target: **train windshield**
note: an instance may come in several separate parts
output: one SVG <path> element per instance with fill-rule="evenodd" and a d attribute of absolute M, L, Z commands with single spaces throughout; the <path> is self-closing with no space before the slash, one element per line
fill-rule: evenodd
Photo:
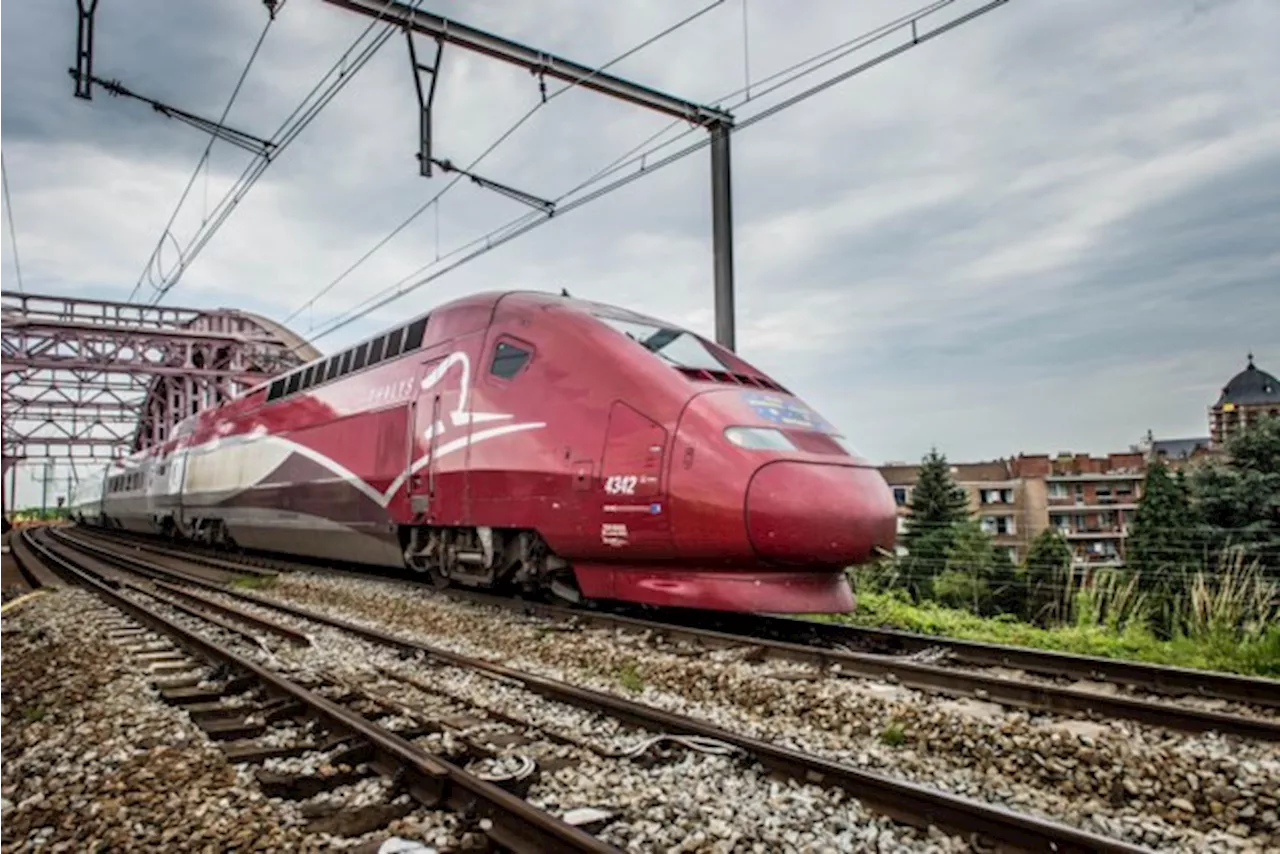
<path fill-rule="evenodd" d="M 700 338 L 683 330 L 657 326 L 641 322 L 602 315 L 596 315 L 600 320 L 626 335 L 653 353 L 679 367 L 721 371 L 730 369 Z"/>

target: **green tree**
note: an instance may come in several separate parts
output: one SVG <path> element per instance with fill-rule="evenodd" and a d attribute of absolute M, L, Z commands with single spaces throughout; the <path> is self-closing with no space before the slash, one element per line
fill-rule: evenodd
<path fill-rule="evenodd" d="M 987 613 L 990 594 L 989 582 L 994 560 L 994 548 L 992 540 L 975 521 L 966 520 L 952 525 L 951 540 L 947 548 L 943 571 L 933 579 L 933 589 L 935 598 L 947 605 L 964 608 L 980 615 Z"/>
<path fill-rule="evenodd" d="M 1203 525 L 1211 565 L 1216 565 L 1217 559 L 1226 548 L 1238 546 L 1251 558 L 1257 558 L 1268 573 L 1280 575 L 1280 418 L 1264 418 L 1233 437 L 1227 446 L 1225 460 L 1211 464 L 1196 472 L 1191 483 L 1197 514 Z"/>
<path fill-rule="evenodd" d="M 955 532 L 956 524 L 968 518 L 967 499 L 963 490 L 954 484 L 946 458 L 934 448 L 923 458 L 909 506 L 910 511 L 902 541 L 909 555 L 904 561 L 909 589 L 916 599 L 932 592 L 932 579 L 944 569 Z"/>
<path fill-rule="evenodd" d="M 1025 613 L 1028 587 L 1025 573 L 1015 564 L 1012 554 L 1004 548 L 996 548 L 993 553 L 990 580 L 990 608 L 992 614 L 1007 614 L 1020 617 Z"/>
<path fill-rule="evenodd" d="M 943 603 L 968 609 L 979 616 L 989 616 L 1001 613 L 1021 614 L 1024 586 L 1006 550 L 996 546 L 993 537 L 986 533 L 976 521 L 966 520 L 951 526 L 952 538 L 947 551 L 944 571 L 933 579 L 934 596 Z"/>
<path fill-rule="evenodd" d="M 1072 556 L 1070 547 L 1064 537 L 1051 527 L 1039 533 L 1032 541 L 1024 564 L 1026 584 L 1026 597 L 1025 612 L 1028 619 L 1042 625 L 1065 619 L 1065 602 L 1060 592 L 1067 590 L 1071 570 Z"/>
<path fill-rule="evenodd" d="M 1139 589 L 1160 596 L 1171 588 L 1183 568 L 1200 559 L 1194 552 L 1197 541 L 1195 519 L 1191 509 L 1189 492 L 1183 479 L 1172 477 L 1163 461 L 1157 460 L 1148 466 L 1144 480 L 1143 493 L 1126 544 L 1126 565 L 1137 574 Z"/>

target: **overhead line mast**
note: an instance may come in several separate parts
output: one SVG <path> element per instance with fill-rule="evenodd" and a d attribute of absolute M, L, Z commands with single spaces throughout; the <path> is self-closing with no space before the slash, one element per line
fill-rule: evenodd
<path fill-rule="evenodd" d="M 716 324 L 716 342 L 731 350 L 735 349 L 734 281 L 730 149 L 730 135 L 735 119 L 726 111 L 685 100 L 435 14 L 416 10 L 404 3 L 382 0 L 323 0 L 335 6 L 402 26 L 405 30 L 435 39 L 441 50 L 446 43 L 520 67 L 542 78 L 551 77 L 702 126 L 711 134 L 712 201 Z M 419 157 L 423 157 L 422 171 L 427 174 L 431 163 L 430 144 L 431 97 L 423 97 L 420 77 L 416 77 L 422 114 Z M 411 57 L 415 74 L 430 73 L 433 79 L 440 60 L 438 52 L 434 67 L 419 66 L 415 56 Z M 434 78 L 429 93 L 434 94 Z"/>

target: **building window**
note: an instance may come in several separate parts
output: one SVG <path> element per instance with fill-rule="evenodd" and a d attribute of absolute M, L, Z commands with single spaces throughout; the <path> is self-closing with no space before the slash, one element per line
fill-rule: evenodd
<path fill-rule="evenodd" d="M 1053 482 L 1048 485 L 1048 498 L 1067 498 L 1068 494 L 1067 485 L 1060 482 Z"/>
<path fill-rule="evenodd" d="M 896 506 L 905 506 L 909 500 L 909 491 L 907 487 L 893 487 L 893 495 Z"/>
<path fill-rule="evenodd" d="M 1001 516 L 984 516 L 981 520 L 981 527 L 984 532 L 990 535 L 1011 535 L 1015 533 L 1014 521 L 1011 517 Z"/>

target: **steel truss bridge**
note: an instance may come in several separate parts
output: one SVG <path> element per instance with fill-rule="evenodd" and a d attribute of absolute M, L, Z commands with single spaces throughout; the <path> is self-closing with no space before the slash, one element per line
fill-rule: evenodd
<path fill-rule="evenodd" d="M 181 420 L 202 409 L 217 404 L 270 377 L 318 357 L 321 353 L 288 329 L 261 316 L 235 309 L 192 309 L 25 293 L 6 293 L 1 296 L 3 311 L 0 352 L 3 473 L 8 481 L 6 511 L 16 490 L 15 465 L 23 460 L 104 463 L 162 443 Z"/>

